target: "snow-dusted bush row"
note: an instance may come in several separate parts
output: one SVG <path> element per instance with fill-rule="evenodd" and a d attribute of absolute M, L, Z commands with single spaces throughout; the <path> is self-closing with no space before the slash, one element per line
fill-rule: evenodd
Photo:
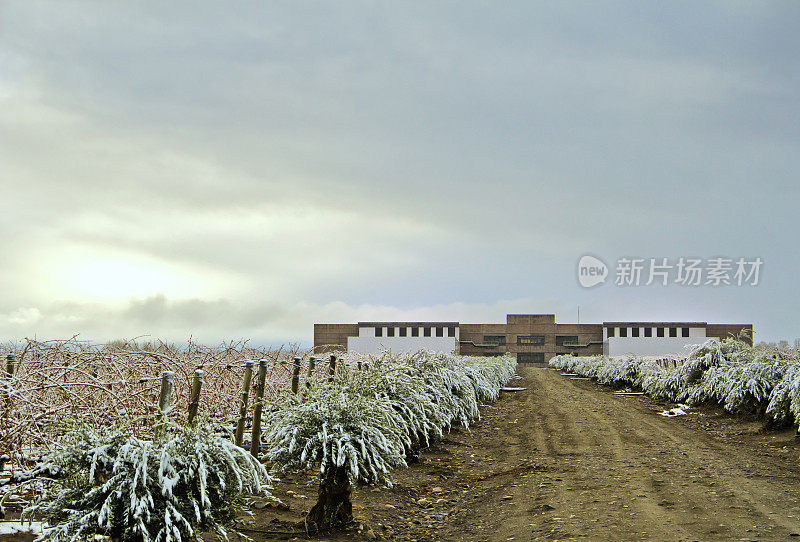
<path fill-rule="evenodd" d="M 516 362 L 512 356 L 492 357 L 467 357 L 420 352 L 410 355 L 384 355 L 370 360 L 368 370 L 353 370 L 340 373 L 332 380 L 316 380 L 306 395 L 291 398 L 270 412 L 262 441 L 273 464 L 282 470 L 320 467 L 320 499 L 310 515 L 311 523 L 326 526 L 347 521 L 349 514 L 349 487 L 358 484 L 390 483 L 389 475 L 393 468 L 406 465 L 406 458 L 455 423 L 467 427 L 472 420 L 479 418 L 480 402 L 496 400 L 501 387 L 515 374 Z"/>
<path fill-rule="evenodd" d="M 516 362 L 512 356 L 492 357 L 468 357 L 421 352 L 408 355 L 394 355 L 388 354 L 372 359 L 368 370 L 340 372 L 333 381 L 317 380 L 306 395 L 291 398 L 269 414 L 263 440 L 269 459 L 284 469 L 311 467 L 318 464 L 322 475 L 332 466 L 349 465 L 350 482 L 367 483 L 388 482 L 389 469 L 404 464 L 405 453 L 414 446 L 428 443 L 431 437 L 438 437 L 455 422 L 467 427 L 470 421 L 479 417 L 479 403 L 497 400 L 500 389 L 514 374 Z"/>
<path fill-rule="evenodd" d="M 685 362 L 676 368 L 667 368 L 652 359 L 631 356 L 626 358 L 556 356 L 550 360 L 551 367 L 594 379 L 602 384 L 637 388 L 656 398 L 691 404 L 707 402 L 718 403 L 731 413 L 753 413 L 765 415 L 768 421 L 780 424 L 800 421 L 800 361 L 796 354 L 771 348 L 754 347 L 737 338 L 729 338 L 722 341 L 710 340 L 700 345 L 693 346 Z"/>

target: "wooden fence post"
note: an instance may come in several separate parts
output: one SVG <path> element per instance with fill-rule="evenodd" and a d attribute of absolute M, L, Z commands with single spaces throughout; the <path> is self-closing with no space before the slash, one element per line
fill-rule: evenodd
<path fill-rule="evenodd" d="M 259 363 L 259 371 L 257 380 L 256 395 L 254 407 L 251 444 L 250 453 L 258 460 L 260 453 L 260 440 L 263 405 L 263 399 L 265 388 L 267 365 L 267 359 L 262 359 Z"/>
<path fill-rule="evenodd" d="M 249 400 L 249 393 L 251 385 L 253 365 L 253 361 L 247 361 L 245 364 L 244 378 L 240 402 L 240 408 L 239 417 L 237 424 L 234 441 L 237 446 L 241 447 L 243 442 L 243 438 L 246 420 L 247 411 Z"/>
<path fill-rule="evenodd" d="M 9 379 L 13 378 L 16 358 L 15 354 L 8 354 L 6 358 L 6 374 Z"/>
<path fill-rule="evenodd" d="M 293 357 L 293 368 L 291 386 L 292 393 L 296 395 L 299 390 L 299 374 L 301 366 L 301 357 Z"/>
<path fill-rule="evenodd" d="M 336 371 L 337 359 L 335 355 L 331 355 L 330 357 L 329 370 L 330 375 L 329 379 L 332 383 Z"/>
<path fill-rule="evenodd" d="M 194 374 L 191 396 L 188 412 L 187 422 L 189 425 L 193 425 L 198 411 L 200 394 L 203 381 L 203 371 L 198 369 Z"/>
<path fill-rule="evenodd" d="M 4 393 L 4 401 L 3 424 L 2 429 L 4 433 L 10 433 L 11 429 L 11 422 L 10 422 L 12 407 L 12 393 L 10 381 L 13 378 L 16 358 L 14 354 L 7 354 L 5 372 L 9 382 L 9 388 L 7 393 Z M 7 444 L 8 449 L 4 450 L 0 448 L 0 455 L 7 452 L 10 456 L 13 445 L 10 441 Z"/>
<path fill-rule="evenodd" d="M 162 374 L 161 387 L 160 391 L 158 413 L 157 412 L 158 420 L 155 431 L 155 436 L 158 437 L 162 435 L 165 428 L 166 421 L 171 401 L 171 397 L 174 385 L 174 372 L 168 371 L 164 371 Z"/>
<path fill-rule="evenodd" d="M 306 381 L 305 383 L 307 391 L 311 388 L 311 382 L 315 368 L 316 359 L 313 355 L 309 359 L 309 364 L 306 376 Z"/>

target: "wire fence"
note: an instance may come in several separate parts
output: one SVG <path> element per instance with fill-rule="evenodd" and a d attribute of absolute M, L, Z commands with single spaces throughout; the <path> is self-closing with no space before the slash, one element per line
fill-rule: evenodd
<path fill-rule="evenodd" d="M 29 340 L 7 353 L 4 373 L 0 379 L 0 455 L 35 457 L 47 452 L 61 435 L 77 422 L 98 427 L 126 422 L 135 434 L 150 435 L 158 408 L 161 376 L 164 371 L 174 372 L 175 377 L 170 406 L 170 419 L 183 423 L 190 406 L 193 380 L 196 370 L 202 370 L 202 389 L 196 410 L 220 423 L 233 424 L 239 415 L 243 376 L 246 362 L 267 360 L 264 399 L 272 400 L 289 391 L 296 358 L 301 376 L 309 377 L 309 352 L 296 346 L 276 348 L 249 347 L 245 342 L 225 344 L 218 347 L 207 347 L 190 342 L 180 347 L 163 343 L 142 347 L 134 343 L 97 345 L 74 339 L 46 341 Z M 325 370 L 321 363 L 314 371 Z"/>

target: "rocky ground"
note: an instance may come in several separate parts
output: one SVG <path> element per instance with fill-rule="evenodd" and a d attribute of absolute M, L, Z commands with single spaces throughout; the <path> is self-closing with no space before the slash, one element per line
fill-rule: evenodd
<path fill-rule="evenodd" d="M 351 532 L 321 539 L 466 540 L 769 540 L 800 539 L 800 447 L 792 430 L 764 431 L 760 422 L 727 415 L 717 408 L 692 409 L 687 416 L 664 418 L 658 413 L 674 406 L 634 395 L 614 395 L 613 390 L 584 380 L 573 380 L 549 369 L 519 368 L 521 378 L 509 384 L 528 388 L 524 391 L 504 392 L 498 403 L 483 408 L 483 418 L 468 431 L 455 431 L 423 453 L 419 462 L 394 473 L 394 488 L 361 488 L 354 493 L 354 513 L 360 524 Z M 309 478 L 298 476 L 280 483 L 275 493 L 290 507 L 286 511 L 270 507 L 258 509 L 246 533 L 257 541 L 307 537 L 291 528 L 313 504 L 317 490 Z"/>

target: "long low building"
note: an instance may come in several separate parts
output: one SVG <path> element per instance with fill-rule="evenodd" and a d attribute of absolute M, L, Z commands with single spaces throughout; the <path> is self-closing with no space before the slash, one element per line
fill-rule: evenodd
<path fill-rule="evenodd" d="M 455 352 L 465 355 L 493 356 L 508 353 L 515 354 L 519 363 L 543 364 L 558 354 L 623 356 L 628 354 L 654 356 L 672 356 L 685 354 L 687 345 L 702 343 L 709 338 L 721 339 L 744 332 L 752 344 L 753 324 L 711 324 L 704 322 L 604 322 L 600 324 L 566 324 L 556 323 L 554 314 L 508 314 L 506 323 L 466 324 L 455 322 L 361 322 L 354 324 L 314 324 L 314 350 L 318 353 L 337 350 L 367 354 L 376 354 L 387 349 L 393 352 L 412 352 L 420 350 Z"/>

